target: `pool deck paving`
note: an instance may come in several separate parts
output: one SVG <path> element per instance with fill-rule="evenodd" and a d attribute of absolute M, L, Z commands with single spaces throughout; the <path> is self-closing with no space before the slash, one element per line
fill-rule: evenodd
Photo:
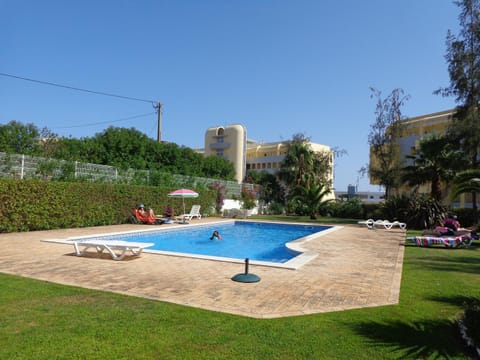
<path fill-rule="evenodd" d="M 47 242 L 41 240 L 66 239 L 71 237 L 145 229 L 148 225 L 122 225 L 4 234 L 0 234 L 0 272 L 56 283 L 118 293 L 215 311 L 256 318 L 272 318 L 340 311 L 350 309 L 398 304 L 404 251 L 405 231 L 398 229 L 387 230 L 381 229 L 371 230 L 359 225 L 343 225 L 337 230 L 307 241 L 303 247 L 318 253 L 317 257 L 296 270 L 249 264 L 249 272 L 257 275 L 262 279 L 258 282 L 246 283 L 232 281 L 233 276 L 245 271 L 245 264 L 156 254 L 145 252 L 138 256 L 130 256 L 121 261 L 113 261 L 109 255 L 93 253 L 85 256 L 75 256 L 73 245 Z M 213 218 L 190 221 L 196 224 L 222 220 Z M 188 225 L 160 225 L 164 227 L 188 226 Z"/>

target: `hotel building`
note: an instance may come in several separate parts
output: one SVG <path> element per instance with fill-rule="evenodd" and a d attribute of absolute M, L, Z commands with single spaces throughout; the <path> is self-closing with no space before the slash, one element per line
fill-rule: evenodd
<path fill-rule="evenodd" d="M 438 135 L 444 135 L 452 121 L 456 109 L 452 109 L 402 120 L 402 125 L 401 134 L 398 140 L 398 146 L 399 162 L 404 166 L 413 164 L 413 160 L 405 156 L 418 154 L 420 140 L 433 134 Z M 443 191 L 444 197 L 444 201 L 452 206 L 467 207 L 471 207 L 471 194 L 463 194 L 457 199 L 452 202 L 448 198 L 450 190 L 447 184 L 444 184 Z M 396 194 L 407 194 L 413 190 L 405 185 L 395 190 Z M 430 193 L 431 188 L 429 183 L 421 186 L 417 189 L 421 193 Z M 375 179 L 370 178 L 370 184 L 376 184 Z M 369 158 L 374 161 L 372 151 Z"/>
<path fill-rule="evenodd" d="M 280 164 L 287 154 L 289 141 L 262 143 L 247 139 L 247 132 L 245 127 L 240 124 L 210 127 L 205 134 L 205 146 L 203 151 L 205 156 L 215 155 L 223 157 L 233 163 L 236 174 L 236 181 L 240 183 L 243 181 L 248 170 L 263 171 L 274 174 L 279 170 Z M 328 153 L 330 157 L 331 167 L 331 173 L 327 176 L 331 181 L 332 189 L 333 187 L 333 152 L 329 146 L 309 142 L 309 145 L 313 151 L 317 152 Z"/>

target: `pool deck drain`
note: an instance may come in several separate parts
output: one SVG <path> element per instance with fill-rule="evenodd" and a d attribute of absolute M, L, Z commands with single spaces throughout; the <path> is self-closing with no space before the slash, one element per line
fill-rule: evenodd
<path fill-rule="evenodd" d="M 272 318 L 338 311 L 359 308 L 398 304 L 404 251 L 405 230 L 370 230 L 359 225 L 344 226 L 338 230 L 309 241 L 304 247 L 320 255 L 296 270 L 250 265 L 250 270 L 260 277 L 262 281 L 251 283 L 232 282 L 231 277 L 244 269 L 243 264 L 146 253 L 138 257 L 128 257 L 122 261 L 113 261 L 109 255 L 74 256 L 73 245 L 48 243 L 41 240 L 59 239 L 96 234 L 139 230 L 144 225 L 125 225 L 5 234 L 0 234 L 0 272 L 56 283 L 113 292 L 210 310 L 257 318 Z M 218 217 L 191 221 L 195 223 L 217 221 Z M 184 225 L 160 225 L 172 227 Z"/>

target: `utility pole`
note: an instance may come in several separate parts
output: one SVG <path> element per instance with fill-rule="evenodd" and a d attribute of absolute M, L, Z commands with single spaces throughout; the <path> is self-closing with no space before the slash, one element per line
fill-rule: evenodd
<path fill-rule="evenodd" d="M 158 125 L 157 134 L 157 142 L 160 143 L 162 142 L 161 138 L 162 120 L 162 105 L 159 101 L 156 106 L 156 109 L 158 118 L 158 122 L 157 127 Z"/>

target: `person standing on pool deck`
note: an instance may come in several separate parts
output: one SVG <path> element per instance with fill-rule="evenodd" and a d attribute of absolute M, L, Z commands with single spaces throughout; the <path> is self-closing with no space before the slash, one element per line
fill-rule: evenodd
<path fill-rule="evenodd" d="M 214 240 L 215 238 L 219 240 L 223 239 L 222 238 L 218 231 L 216 230 L 212 233 L 212 237 L 211 235 L 210 240 Z"/>

